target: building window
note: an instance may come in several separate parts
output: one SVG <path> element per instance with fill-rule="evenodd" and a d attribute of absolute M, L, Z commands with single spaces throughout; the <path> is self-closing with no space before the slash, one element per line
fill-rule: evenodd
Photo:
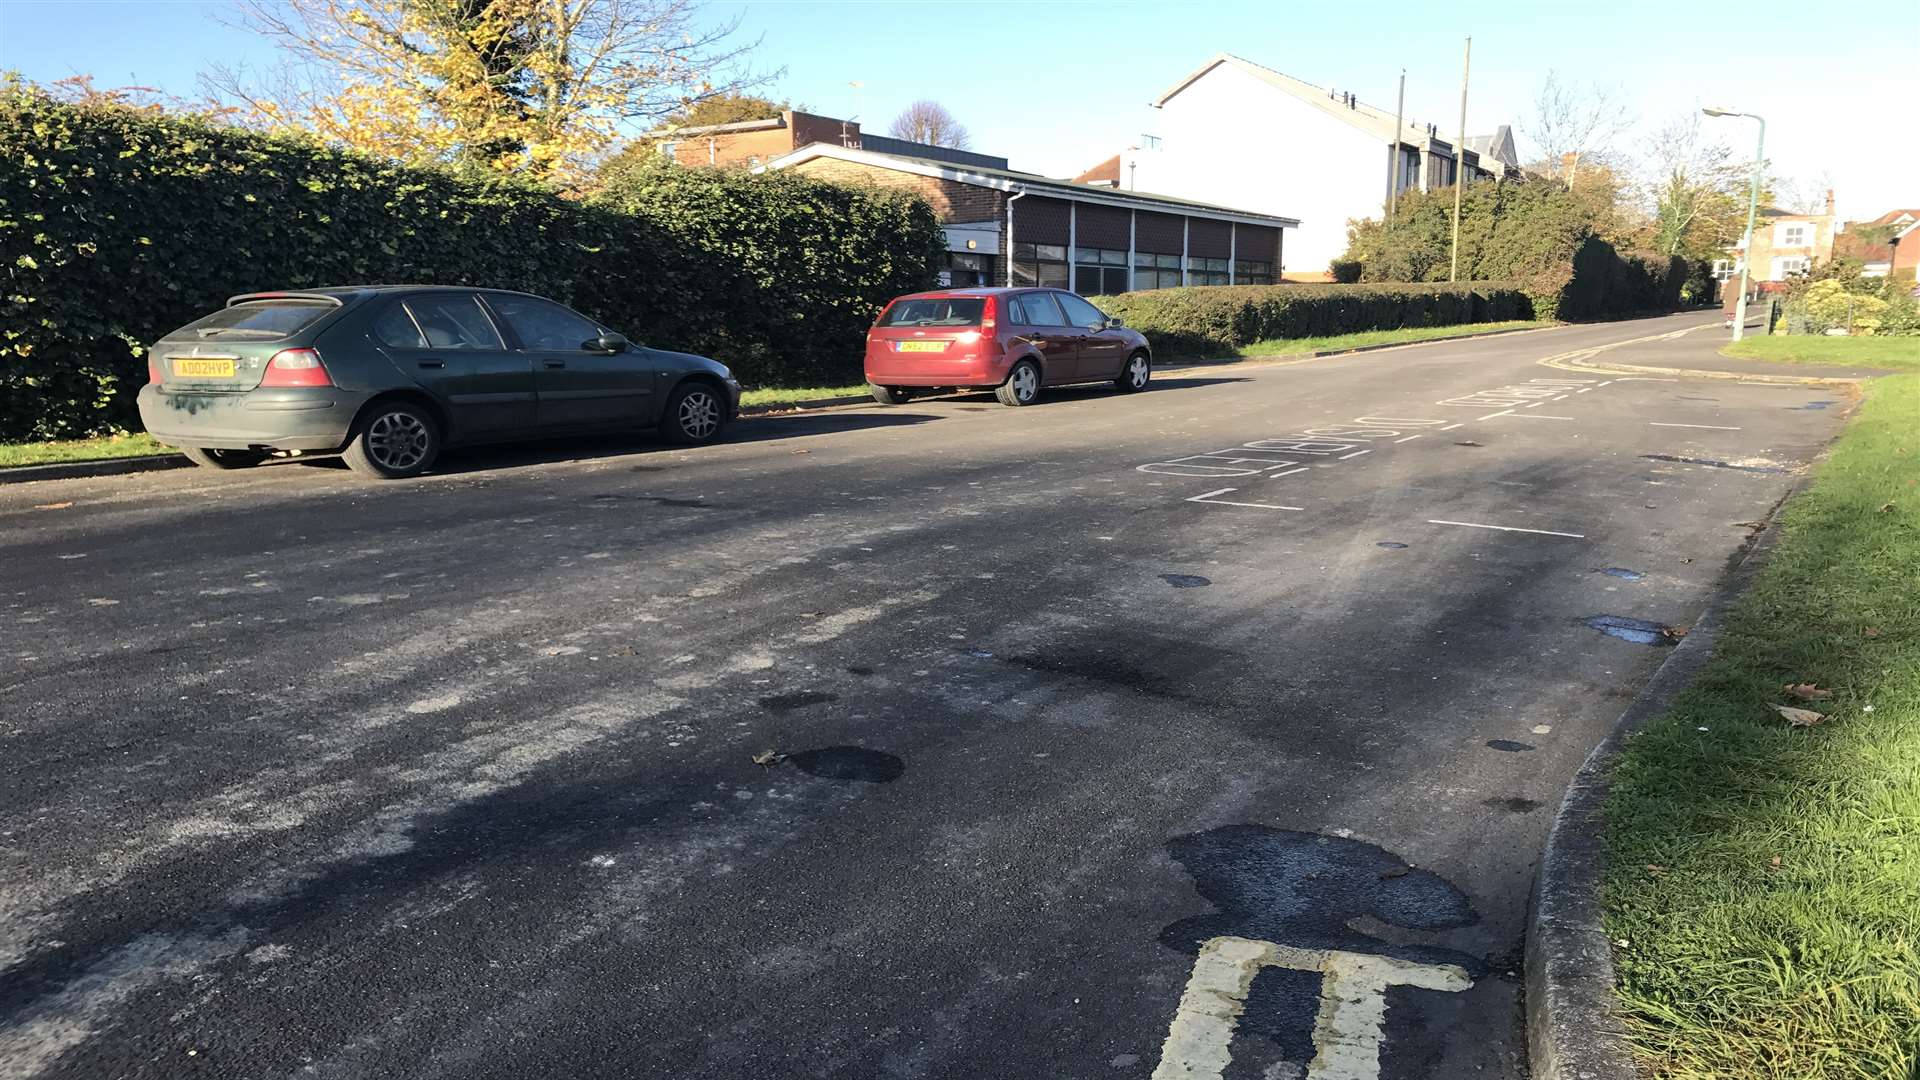
<path fill-rule="evenodd" d="M 1117 294 L 1127 291 L 1127 253 L 1123 250 L 1074 248 L 1073 292 L 1083 295 Z"/>
<path fill-rule="evenodd" d="M 1229 269 L 1230 263 L 1228 259 L 1192 257 L 1188 261 L 1188 283 L 1192 285 L 1214 286 L 1230 284 Z"/>
<path fill-rule="evenodd" d="M 1734 261 L 1729 259 L 1716 259 L 1713 264 L 1712 276 L 1715 280 L 1724 281 L 1729 280 L 1737 271 Z"/>
<path fill-rule="evenodd" d="M 659 144 L 661 155 L 670 160 L 675 158 L 678 143 L 674 141 L 664 141 Z"/>
<path fill-rule="evenodd" d="M 1774 270 L 1773 279 L 1780 280 L 1792 275 L 1807 273 L 1810 268 L 1810 260 L 1807 256 L 1775 258 L 1773 265 Z"/>
<path fill-rule="evenodd" d="M 1783 224 L 1780 230 L 1779 246 L 1792 247 L 1808 246 L 1809 242 L 1807 225 L 1801 224 Z"/>
<path fill-rule="evenodd" d="M 966 287 L 987 286 L 996 284 L 994 277 L 994 256 L 972 252 L 948 251 L 945 272 L 942 276 L 942 284 L 952 287 Z"/>
<path fill-rule="evenodd" d="M 1272 262 L 1241 260 L 1236 260 L 1234 264 L 1234 281 L 1239 284 L 1274 285 L 1273 267 Z"/>
<path fill-rule="evenodd" d="M 1179 287 L 1182 283 L 1181 267 L 1181 256 L 1177 254 L 1155 254 L 1144 252 L 1136 252 L 1135 259 L 1134 288 L 1138 290 Z"/>
<path fill-rule="evenodd" d="M 1417 188 L 1420 182 L 1420 154 L 1417 149 L 1402 146 L 1400 150 L 1400 159 L 1398 177 L 1398 192 L 1403 193 L 1410 189 Z"/>
<path fill-rule="evenodd" d="M 1035 286 L 1064 289 L 1070 288 L 1066 246 L 1062 245 L 1015 243 L 1013 247 L 1013 284 L 1019 286 Z"/>

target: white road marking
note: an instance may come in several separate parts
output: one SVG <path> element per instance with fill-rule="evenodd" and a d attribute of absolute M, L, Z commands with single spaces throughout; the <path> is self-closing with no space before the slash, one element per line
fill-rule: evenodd
<path fill-rule="evenodd" d="M 1404 443 L 1422 437 L 1422 434 L 1414 434 L 1395 440 L 1395 443 Z"/>
<path fill-rule="evenodd" d="M 1674 378 L 1644 377 L 1622 376 L 1613 381 L 1657 381 L 1676 382 L 1680 380 Z"/>
<path fill-rule="evenodd" d="M 1428 523 L 1459 526 L 1502 531 L 1537 534 L 1573 538 L 1585 538 L 1583 534 L 1534 529 L 1439 519 L 1428 519 Z"/>
<path fill-rule="evenodd" d="M 1608 380 L 1602 381 L 1596 384 L 1595 388 L 1602 387 L 1610 384 L 1613 380 Z"/>
<path fill-rule="evenodd" d="M 1540 414 L 1520 413 L 1514 413 L 1515 418 L 1554 420 L 1573 420 L 1576 418 L 1565 416 Z"/>
<path fill-rule="evenodd" d="M 1556 401 L 1562 400 L 1569 396 L 1569 394 L 1562 394 L 1551 399 L 1551 400 Z"/>
<path fill-rule="evenodd" d="M 1475 419 L 1482 421 L 1512 414 L 1516 410 L 1510 409 L 1489 414 Z"/>
<path fill-rule="evenodd" d="M 1339 460 L 1344 460 L 1363 455 L 1373 451 L 1370 449 L 1363 449 L 1339 456 Z"/>
<path fill-rule="evenodd" d="M 1464 426 L 1464 422 L 1461 422 L 1448 425 L 1439 429 L 1442 431 L 1448 431 L 1453 430 L 1459 427 Z"/>
<path fill-rule="evenodd" d="M 1305 508 L 1294 506 L 1241 502 L 1216 499 L 1212 497 L 1239 490 L 1236 488 L 1228 487 L 1183 500 L 1190 502 L 1276 510 L 1298 511 Z"/>
<path fill-rule="evenodd" d="M 1584 387 L 1580 389 L 1575 391 L 1575 393 L 1585 393 L 1596 388 L 1594 387 Z"/>
<path fill-rule="evenodd" d="M 1737 431 L 1742 429 L 1736 426 L 1730 426 L 1695 424 L 1650 422 L 1650 426 L 1657 426 L 1679 428 L 1691 428 L 1715 430 L 1730 430 Z"/>
<path fill-rule="evenodd" d="M 1521 406 L 1529 409 L 1538 407 L 1546 402 L 1537 401 Z"/>
<path fill-rule="evenodd" d="M 1274 479 L 1299 473 L 1309 471 L 1308 467 L 1302 466 L 1286 471 L 1272 474 L 1268 479 Z"/>
<path fill-rule="evenodd" d="M 1457 966 L 1419 964 L 1387 957 L 1332 950 L 1304 949 L 1231 936 L 1214 938 L 1203 944 L 1171 1025 L 1153 1080 L 1219 1080 L 1231 1060 L 1231 1041 L 1254 978 L 1262 967 L 1280 967 L 1321 973 L 1320 1005 L 1313 1034 L 1316 1055 L 1307 1067 L 1306 1080 L 1378 1080 L 1379 1054 L 1384 1035 L 1386 988 L 1403 985 L 1455 993 L 1470 988 L 1473 980 Z"/>

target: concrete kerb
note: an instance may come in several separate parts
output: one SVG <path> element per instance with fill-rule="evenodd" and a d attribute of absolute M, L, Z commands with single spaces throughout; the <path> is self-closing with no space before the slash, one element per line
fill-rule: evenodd
<path fill-rule="evenodd" d="M 69 479 L 128 474 L 190 467 L 192 463 L 179 454 L 166 454 L 99 460 L 12 467 L 0 470 L 0 484 Z"/>
<path fill-rule="evenodd" d="M 1629 737 L 1666 712 L 1705 667 L 1733 603 L 1746 592 L 1777 541 L 1777 522 L 1781 508 L 1809 483 L 1803 477 L 1773 509 L 1743 558 L 1723 579 L 1707 609 L 1617 721 L 1609 735 L 1590 752 L 1569 787 L 1554 819 L 1536 878 L 1526 937 L 1525 960 L 1526 1031 L 1532 1080 L 1636 1080 L 1640 1075 L 1630 1054 L 1616 1000 L 1612 945 L 1602 926 L 1600 891 L 1605 868 L 1602 811 L 1610 789 L 1612 764 Z"/>
<path fill-rule="evenodd" d="M 1304 363 L 1324 358 L 1361 353 L 1461 342 L 1514 334 L 1535 333 L 1565 328 L 1574 324 L 1561 323 L 1549 326 L 1513 328 L 1410 342 L 1386 343 L 1349 348 L 1260 357 L 1249 357 L 1226 360 L 1203 360 L 1165 363 L 1155 365 L 1158 370 L 1191 370 L 1205 368 L 1231 368 L 1251 366 L 1281 366 Z"/>

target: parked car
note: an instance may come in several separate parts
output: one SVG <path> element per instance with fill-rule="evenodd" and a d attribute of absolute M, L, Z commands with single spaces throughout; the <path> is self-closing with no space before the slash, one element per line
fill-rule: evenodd
<path fill-rule="evenodd" d="M 525 293 L 460 287 L 364 286 L 246 294 L 229 299 L 227 306 L 166 335 L 148 350 L 148 382 L 137 402 L 146 431 L 205 467 L 236 468 L 257 465 L 275 451 L 339 452 L 354 471 L 381 478 L 408 477 L 427 470 L 445 446 L 654 427 L 671 442 L 703 443 L 717 439 L 737 414 L 740 387 L 726 366 L 705 357 L 650 348 L 551 300 Z"/>
<path fill-rule="evenodd" d="M 884 405 L 902 404 L 914 393 L 933 388 L 992 388 L 1003 405 L 1024 406 L 1036 402 L 1042 387 L 1106 381 L 1125 393 L 1145 389 L 1151 377 L 1152 355 L 1145 338 L 1074 293 L 1041 288 L 963 288 L 912 294 L 895 299 L 882 313 L 866 338 L 865 375 L 873 398 Z"/>

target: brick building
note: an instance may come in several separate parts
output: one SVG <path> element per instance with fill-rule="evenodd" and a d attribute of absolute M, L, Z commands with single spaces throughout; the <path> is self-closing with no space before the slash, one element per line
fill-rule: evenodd
<path fill-rule="evenodd" d="M 1871 221 L 1845 223 L 1834 242 L 1833 257 L 1860 259 L 1865 277 L 1894 276 L 1913 280 L 1920 263 L 1920 208 L 1892 210 Z"/>
<path fill-rule="evenodd" d="M 1738 242 L 1730 249 L 1730 257 L 1715 261 L 1714 276 L 1722 281 L 1735 280 L 1735 288 L 1726 291 L 1730 297 L 1737 292 L 1737 280 L 1742 262 L 1747 263 L 1750 285 L 1756 289 L 1784 282 L 1830 260 L 1833 256 L 1836 231 L 1833 191 L 1827 191 L 1823 212 L 1807 214 L 1790 213 L 1776 208 L 1761 208 L 1753 232 L 1753 252 L 1745 253 Z"/>
<path fill-rule="evenodd" d="M 792 169 L 827 180 L 898 187 L 917 192 L 933 206 L 947 230 L 949 252 L 945 280 L 950 285 L 1038 284 L 1092 295 L 1185 285 L 1266 284 L 1278 282 L 1284 253 L 1283 230 L 1298 227 L 1298 220 L 1176 198 L 1013 171 L 854 148 L 823 141 L 769 161 L 766 167 Z"/>
<path fill-rule="evenodd" d="M 953 163 L 1005 169 L 1009 162 L 1004 158 L 863 133 L 858 122 L 787 109 L 776 117 L 711 125 L 672 128 L 649 133 L 661 153 L 681 165 L 703 165 L 755 167 L 811 144 L 820 143 L 935 159 Z"/>

